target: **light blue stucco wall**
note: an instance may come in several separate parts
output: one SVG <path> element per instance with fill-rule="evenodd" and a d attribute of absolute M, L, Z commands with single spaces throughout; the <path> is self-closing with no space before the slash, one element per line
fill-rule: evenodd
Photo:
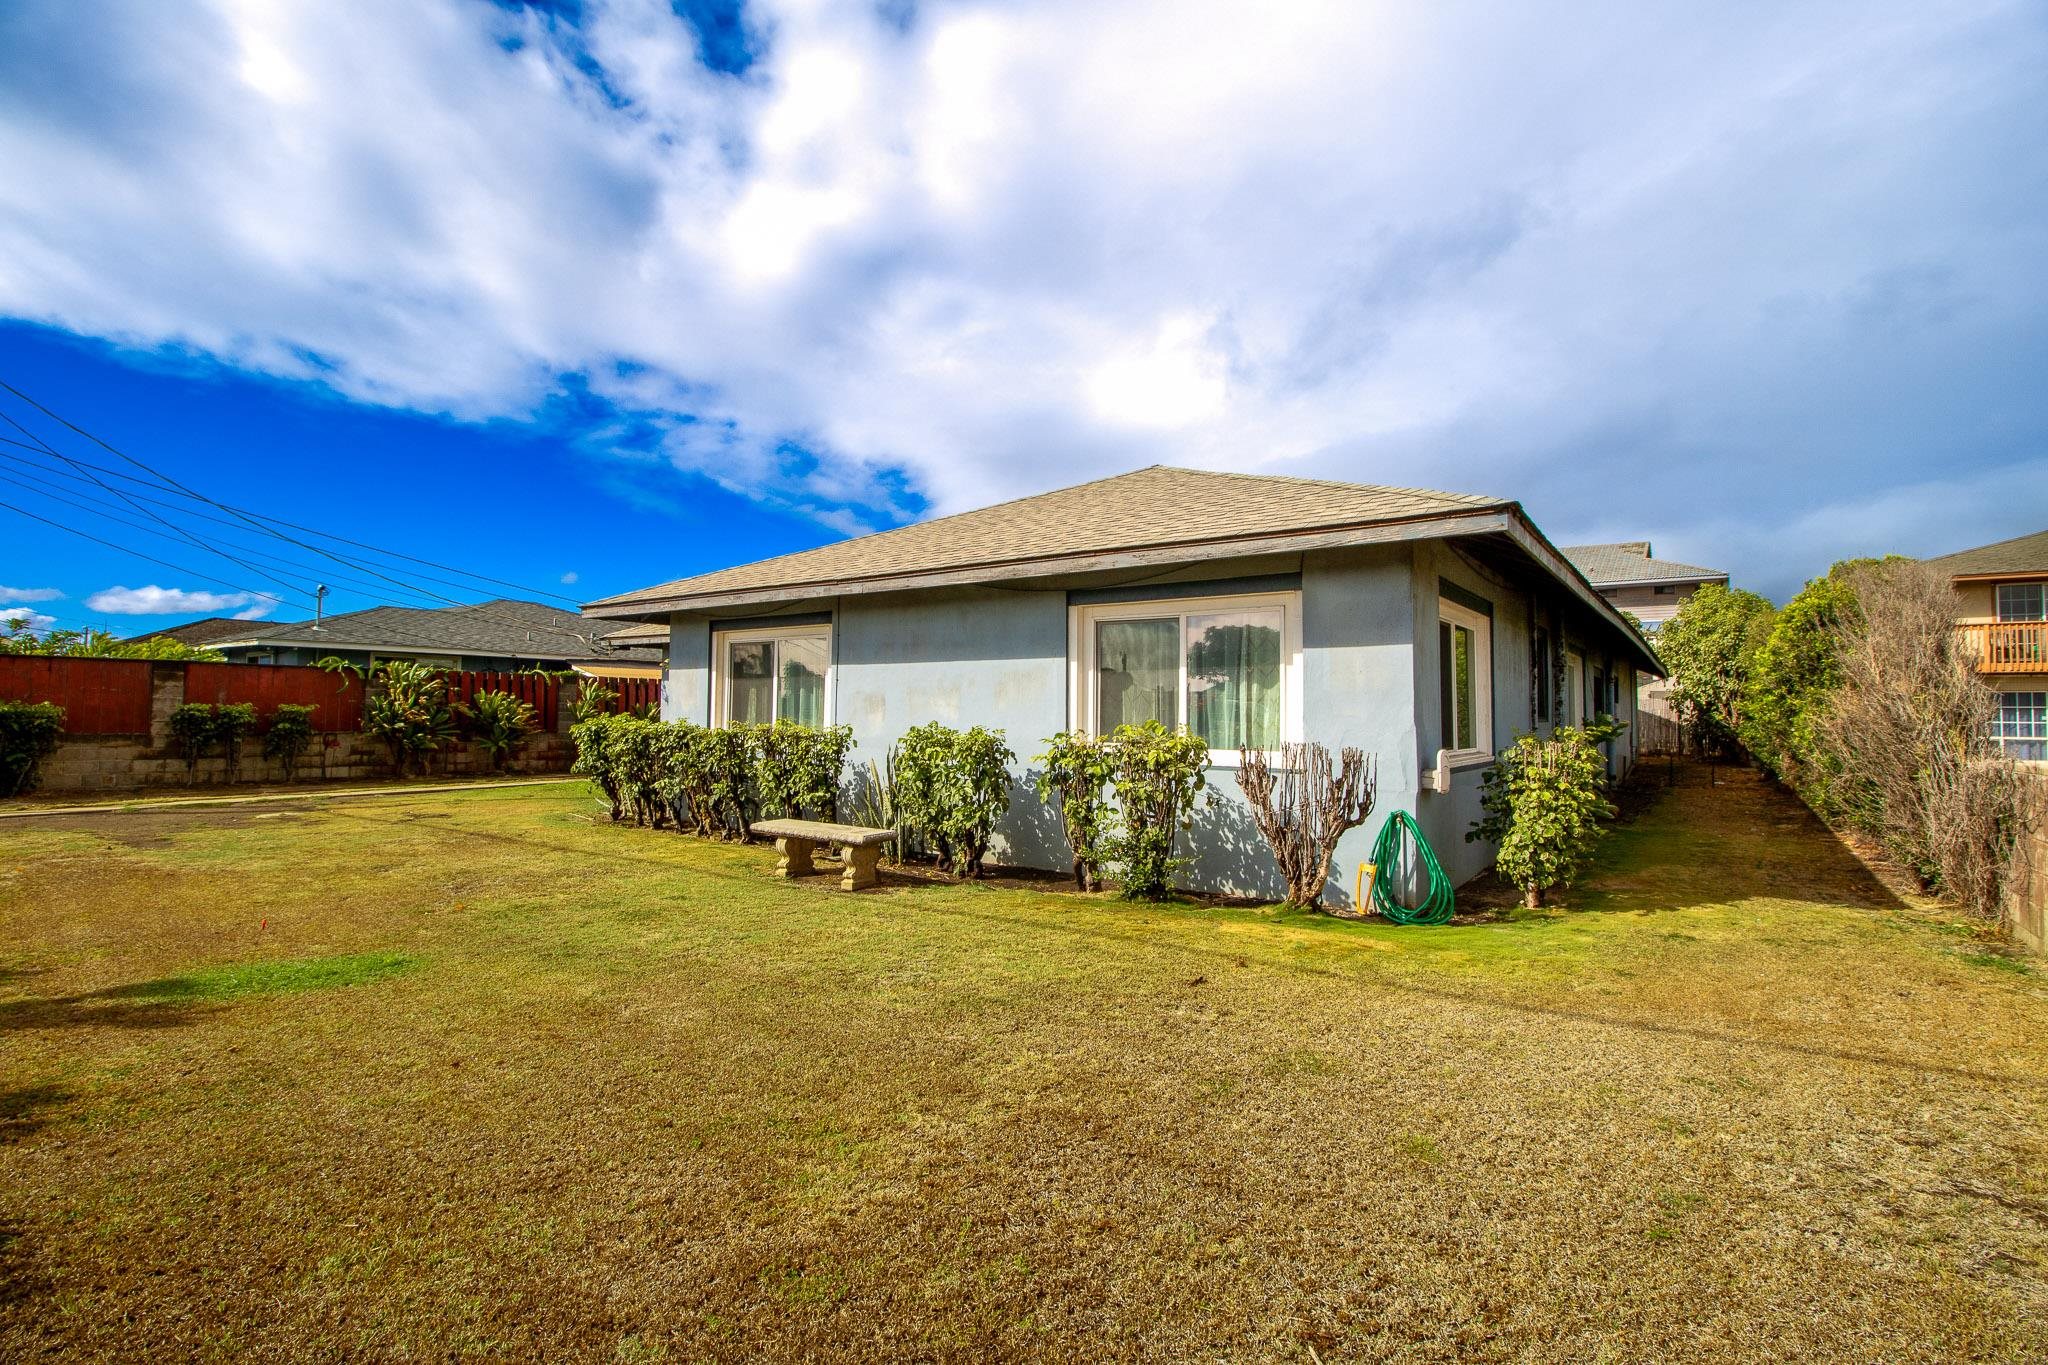
<path fill-rule="evenodd" d="M 1497 749 L 1531 728 L 1529 594 L 1439 541 L 1314 551 L 1288 561 L 1301 582 L 1304 737 L 1335 750 L 1358 746 L 1375 760 L 1379 795 L 1371 818 L 1341 842 L 1327 895 L 1334 904 L 1349 905 L 1355 876 L 1389 812 L 1413 812 L 1447 871 L 1461 883 L 1490 866 L 1491 848 L 1465 842 L 1464 833 L 1478 816 L 1481 766 L 1457 769 L 1448 795 L 1422 789 L 1441 742 L 1436 620 L 1440 583 L 1447 580 L 1492 604 L 1493 739 Z M 929 722 L 1003 729 L 1019 758 L 1011 811 L 998 829 L 993 855 L 1001 863 L 1065 871 L 1070 857 L 1055 813 L 1038 801 L 1027 772 L 1046 738 L 1069 727 L 1069 593 L 1063 588 L 974 588 L 849 597 L 820 605 L 834 620 L 831 721 L 854 729 L 853 765 L 879 761 L 906 729 Z M 1180 850 L 1193 858 L 1184 879 L 1193 888 L 1270 897 L 1282 890 L 1269 852 L 1257 834 L 1231 770 L 1209 774 L 1217 801 L 1204 806 Z M 709 721 L 711 621 L 701 615 L 673 617 L 664 717 Z M 1273 572 L 1273 562 L 1217 564 L 1213 578 Z M 1172 577 L 1197 582 L 1207 575 L 1193 569 Z"/>

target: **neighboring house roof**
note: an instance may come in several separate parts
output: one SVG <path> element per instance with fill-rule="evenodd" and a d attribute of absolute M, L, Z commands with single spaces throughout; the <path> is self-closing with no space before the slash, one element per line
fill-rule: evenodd
<path fill-rule="evenodd" d="M 2048 574 L 2048 530 L 2038 532 L 1953 553 L 1925 562 L 1954 577 L 1977 577 Z"/>
<path fill-rule="evenodd" d="M 1726 571 L 1655 558 L 1649 541 L 1560 547 L 1562 551 L 1596 588 L 1689 582 L 1702 583 L 1725 583 L 1729 577 Z"/>
<path fill-rule="evenodd" d="M 160 638 L 168 638 L 196 647 L 210 646 L 219 641 L 245 636 L 254 627 L 276 623 L 253 622 L 246 619 L 210 617 L 130 637 L 130 642 Z"/>
<path fill-rule="evenodd" d="M 243 622 L 241 631 L 214 641 L 218 648 L 251 645 L 428 653 L 558 660 L 606 658 L 656 661 L 659 650 L 603 642 L 606 628 L 569 610 L 516 599 L 499 599 L 483 603 L 434 609 L 384 606 L 326 617 L 316 629 L 311 622 L 279 623 Z"/>
<path fill-rule="evenodd" d="M 896 591 L 1450 535 L 1504 534 L 1639 645 L 1650 667 L 1662 671 L 1646 642 L 1537 531 L 1516 502 L 1493 497 L 1267 475 L 1251 475 L 1153 466 L 1117 476 L 659 585 L 585 604 L 590 616 L 647 620 L 673 612 L 882 591 Z"/>

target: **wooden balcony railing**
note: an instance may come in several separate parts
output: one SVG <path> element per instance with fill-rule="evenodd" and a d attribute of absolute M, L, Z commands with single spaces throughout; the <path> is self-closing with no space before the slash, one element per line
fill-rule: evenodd
<path fill-rule="evenodd" d="M 1978 671 L 1988 673 L 2048 673 L 2048 622 L 1998 622 L 1965 624 L 1958 627 L 1965 649 L 1976 656 Z"/>

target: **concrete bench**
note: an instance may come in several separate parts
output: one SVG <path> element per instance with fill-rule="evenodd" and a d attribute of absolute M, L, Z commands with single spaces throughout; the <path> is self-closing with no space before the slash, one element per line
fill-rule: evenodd
<path fill-rule="evenodd" d="M 883 845 L 897 839 L 895 830 L 814 821 L 785 819 L 756 822 L 750 827 L 753 834 L 774 839 L 781 858 L 776 869 L 779 876 L 790 878 L 814 874 L 813 853 L 819 844 L 836 845 L 845 849 L 841 887 L 845 890 L 858 890 L 878 884 L 877 868 Z"/>

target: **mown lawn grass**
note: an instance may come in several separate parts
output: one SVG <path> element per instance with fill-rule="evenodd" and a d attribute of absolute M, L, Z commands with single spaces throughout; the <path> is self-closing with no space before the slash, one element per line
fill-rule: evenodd
<path fill-rule="evenodd" d="M 1679 785 L 1609 840 L 1599 873 L 1562 908 L 1431 930 L 1241 909 L 1137 906 L 1050 891 L 914 883 L 855 897 L 771 880 L 772 852 L 606 826 L 576 788 L 449 793 L 257 811 L 63 818 L 8 827 L 0 892 L 0 1353 L 158 1357 L 849 1358 L 1697 1359 L 2038 1357 L 2048 1312 L 2048 978 L 1960 923 L 1890 897 L 1793 803 L 1744 774 L 1681 768 Z"/>

